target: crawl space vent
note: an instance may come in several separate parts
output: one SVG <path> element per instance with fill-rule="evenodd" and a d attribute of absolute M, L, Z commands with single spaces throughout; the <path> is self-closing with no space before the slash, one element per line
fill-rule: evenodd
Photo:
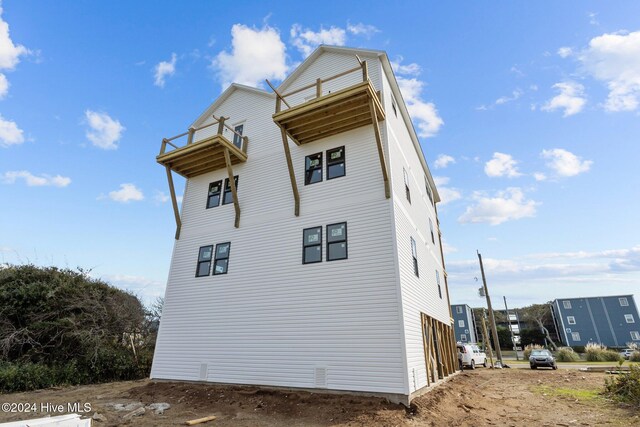
<path fill-rule="evenodd" d="M 315 387 L 320 388 L 326 388 L 327 386 L 327 368 L 325 367 L 316 367 L 315 370 Z"/>
<path fill-rule="evenodd" d="M 201 363 L 200 368 L 199 379 L 205 381 L 207 380 L 207 363 Z"/>

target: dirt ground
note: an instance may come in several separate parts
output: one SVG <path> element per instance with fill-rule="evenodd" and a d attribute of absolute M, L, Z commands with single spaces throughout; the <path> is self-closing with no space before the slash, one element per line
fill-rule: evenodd
<path fill-rule="evenodd" d="M 218 418 L 202 426 L 422 426 L 640 426 L 640 408 L 627 407 L 609 401 L 597 394 L 602 390 L 606 373 L 585 373 L 573 370 L 540 370 L 508 369 L 500 370 L 478 369 L 474 371 L 464 371 L 428 393 L 414 400 L 410 409 L 377 398 L 261 389 L 253 387 L 224 386 L 167 382 L 156 383 L 147 380 L 43 390 L 35 392 L 0 395 L 0 402 L 66 404 L 70 402 L 91 403 L 90 416 L 97 412 L 107 419 L 95 422 L 94 426 L 130 425 L 135 426 L 169 426 L 182 425 L 188 420 L 213 415 Z M 172 406 L 159 416 L 147 408 L 142 415 L 127 419 L 124 415 L 132 411 L 115 410 L 114 404 L 138 403 L 146 405 L 156 402 L 167 402 Z M 0 422 L 19 420 L 44 416 L 46 411 L 37 409 L 36 413 L 26 414 L 0 412 Z"/>

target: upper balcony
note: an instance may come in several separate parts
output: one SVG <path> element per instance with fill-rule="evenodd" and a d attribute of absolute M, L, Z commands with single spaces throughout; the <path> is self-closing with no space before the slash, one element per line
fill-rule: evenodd
<path fill-rule="evenodd" d="M 163 138 L 160 153 L 156 158 L 157 162 L 186 178 L 191 178 L 206 173 L 247 161 L 247 150 L 248 138 L 224 123 L 226 118 L 222 117 L 218 118 L 214 117 L 215 121 L 199 128 L 191 128 L 186 132 L 171 138 Z M 198 140 L 193 141 L 196 132 L 204 130 L 214 125 L 218 126 L 217 133 Z M 187 137 L 186 145 L 181 146 L 177 145 L 172 141 Z M 232 142 L 226 137 L 225 133 L 232 135 Z M 167 152 L 167 146 L 173 147 Z"/>
<path fill-rule="evenodd" d="M 276 111 L 272 118 L 297 145 L 306 144 L 323 138 L 367 125 L 378 125 L 378 122 L 385 119 L 385 115 L 380 98 L 368 77 L 367 63 L 358 59 L 360 66 L 323 79 L 318 78 L 315 83 L 299 88 L 284 94 L 280 94 L 274 89 L 277 95 L 276 104 Z M 359 83 L 323 95 L 323 83 L 360 71 L 364 79 Z M 297 105 L 290 105 L 286 99 L 296 94 L 304 95 L 305 90 L 309 95 L 305 99 L 313 98 Z M 283 103 L 287 108 L 283 110 Z"/>

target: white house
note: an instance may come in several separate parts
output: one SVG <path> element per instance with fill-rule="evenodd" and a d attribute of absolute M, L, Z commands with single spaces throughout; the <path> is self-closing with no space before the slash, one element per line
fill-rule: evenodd
<path fill-rule="evenodd" d="M 455 372 L 454 337 L 436 205 L 440 199 L 385 51 L 320 46 L 272 92 L 233 84 L 191 125 L 180 145 L 177 139 L 164 140 L 157 161 L 166 167 L 176 218 L 177 230 L 151 378 L 360 392 L 385 396 L 394 401 L 408 403 L 421 389 Z M 187 177 L 181 212 L 177 206 L 171 172 Z"/>

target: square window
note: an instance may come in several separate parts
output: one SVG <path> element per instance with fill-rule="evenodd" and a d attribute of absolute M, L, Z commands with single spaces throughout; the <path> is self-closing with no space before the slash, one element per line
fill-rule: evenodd
<path fill-rule="evenodd" d="M 345 176 L 346 172 L 345 167 L 345 146 L 326 151 L 327 153 L 327 180 L 339 177 Z"/>
<path fill-rule="evenodd" d="M 463 312 L 463 308 L 461 306 L 457 306 L 459 307 L 456 307 L 456 311 L 458 314 L 462 314 Z"/>
<path fill-rule="evenodd" d="M 347 247 L 347 223 L 339 223 L 335 224 L 327 225 L 327 260 L 330 261 L 339 260 L 348 258 Z"/>
<path fill-rule="evenodd" d="M 637 331 L 631 331 L 630 333 L 633 341 L 639 341 L 640 339 L 640 333 Z"/>
<path fill-rule="evenodd" d="M 234 127 L 235 132 L 233 136 L 233 145 L 242 150 L 243 140 L 242 136 L 243 132 L 243 128 L 244 126 L 243 124 L 239 124 Z"/>
<path fill-rule="evenodd" d="M 225 243 L 217 244 L 215 254 L 213 274 L 216 275 L 222 274 L 226 274 L 228 270 L 228 265 L 230 250 L 230 242 Z"/>
<path fill-rule="evenodd" d="M 572 337 L 572 340 L 575 341 L 579 341 L 581 340 L 580 333 L 578 332 L 573 332 L 571 333 Z"/>
<path fill-rule="evenodd" d="M 219 206 L 222 187 L 222 181 L 215 181 L 217 182 L 210 183 L 209 186 L 207 200 L 207 209 Z"/>
<path fill-rule="evenodd" d="M 322 169 L 323 167 L 323 154 L 321 153 L 310 155 L 305 157 L 305 185 L 307 185 L 323 181 Z"/>
<path fill-rule="evenodd" d="M 624 314 L 626 323 L 635 323 L 635 320 L 633 315 L 631 314 Z"/>
<path fill-rule="evenodd" d="M 570 325 L 574 325 L 576 324 L 575 317 L 573 316 L 568 316 L 567 319 L 567 323 Z"/>
<path fill-rule="evenodd" d="M 213 253 L 213 245 L 208 246 L 200 247 L 199 251 L 198 260 L 197 264 L 196 277 L 208 276 L 210 273 L 212 253 Z"/>
<path fill-rule="evenodd" d="M 460 337 L 462 342 L 466 342 L 467 341 L 467 337 L 466 334 L 461 334 Z"/>
<path fill-rule="evenodd" d="M 464 328 L 465 324 L 464 320 L 460 320 L 458 321 L 458 325 L 460 328 Z"/>
<path fill-rule="evenodd" d="M 563 307 L 566 309 L 570 309 L 572 308 L 571 301 L 563 301 Z"/>
<path fill-rule="evenodd" d="M 314 227 L 303 230 L 303 264 L 322 262 L 322 227 Z"/>
<path fill-rule="evenodd" d="M 226 204 L 230 204 L 234 202 L 233 197 L 233 193 L 231 190 L 230 182 L 228 178 L 226 180 L 225 178 L 224 192 L 222 204 L 224 205 Z M 234 178 L 236 189 L 237 192 L 238 190 L 238 176 L 235 176 Z"/>
<path fill-rule="evenodd" d="M 622 297 L 618 299 L 621 306 L 627 306 L 629 305 L 628 301 L 626 297 Z"/>

